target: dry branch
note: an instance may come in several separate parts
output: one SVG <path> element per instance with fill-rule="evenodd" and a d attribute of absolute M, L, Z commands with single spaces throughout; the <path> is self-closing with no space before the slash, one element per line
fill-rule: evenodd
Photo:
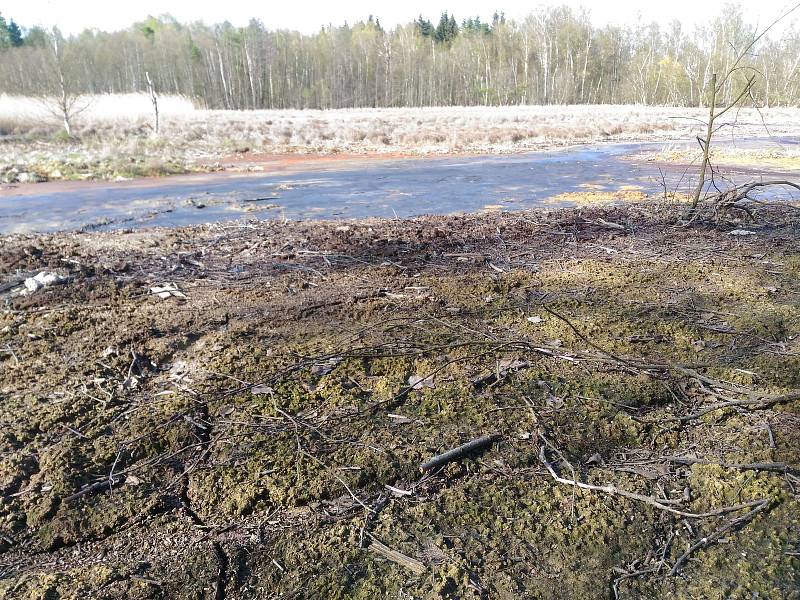
<path fill-rule="evenodd" d="M 756 515 L 770 506 L 769 500 L 761 500 L 755 504 L 753 508 L 745 514 L 731 521 L 710 535 L 702 538 L 696 543 L 691 546 L 679 557 L 669 573 L 670 577 L 678 574 L 683 565 L 694 552 L 707 546 L 718 539 L 727 532 L 745 524 L 752 520 Z"/>
<path fill-rule="evenodd" d="M 733 209 L 743 211 L 755 222 L 756 218 L 751 208 L 752 204 L 759 204 L 763 202 L 754 198 L 749 195 L 754 189 L 772 186 L 787 186 L 800 190 L 800 185 L 786 180 L 774 180 L 776 181 L 753 182 L 731 188 L 709 198 L 713 205 L 714 212 L 719 213 L 720 211 Z"/>
<path fill-rule="evenodd" d="M 693 457 L 669 456 L 663 456 L 662 460 L 673 463 L 685 465 L 691 465 L 695 464 L 706 465 L 716 465 L 724 468 L 744 470 L 767 471 L 781 473 L 789 473 L 797 470 L 797 469 L 783 462 L 751 463 L 739 463 L 717 462 L 707 460 Z"/>
<path fill-rule="evenodd" d="M 371 536 L 372 538 L 370 543 L 368 549 L 382 556 L 387 559 L 400 565 L 410 570 L 416 575 L 420 575 L 426 571 L 425 565 L 420 561 L 404 554 L 387 546 L 375 538 Z"/>
<path fill-rule="evenodd" d="M 781 404 L 794 401 L 800 399 L 800 390 L 786 394 L 777 396 L 728 401 L 714 404 L 703 408 L 691 414 L 680 417 L 679 419 L 681 423 L 689 422 L 697 419 L 711 412 L 722 409 L 729 408 L 738 408 L 763 409 L 777 404 Z"/>
<path fill-rule="evenodd" d="M 65 503 L 79 498 L 85 495 L 91 495 L 102 491 L 106 489 L 110 490 L 113 486 L 123 482 L 125 478 L 119 474 L 112 477 L 90 484 L 78 491 L 66 497 L 61 500 Z"/>
<path fill-rule="evenodd" d="M 487 447 L 500 436 L 493 434 L 480 437 L 473 440 L 434 457 L 421 464 L 419 468 L 422 473 L 426 472 L 444 465 L 452 461 L 457 460 L 470 453 Z"/>
<path fill-rule="evenodd" d="M 645 503 L 657 509 L 687 518 L 697 519 L 718 516 L 756 506 L 767 501 L 763 499 L 739 504 L 721 507 L 704 513 L 695 513 L 684 511 L 674 508 L 667 504 L 678 504 L 678 501 L 664 500 L 620 489 L 612 485 L 599 486 L 585 483 L 577 480 L 560 477 L 546 457 L 545 446 L 541 446 L 539 456 L 540 460 L 555 481 L 562 484 L 573 486 L 580 489 L 602 492 L 607 494 L 621 496 L 633 500 Z"/>

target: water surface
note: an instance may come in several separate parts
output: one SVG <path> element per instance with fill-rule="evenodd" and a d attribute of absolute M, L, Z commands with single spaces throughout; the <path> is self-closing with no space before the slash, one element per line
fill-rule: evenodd
<path fill-rule="evenodd" d="M 695 168 L 630 159 L 637 153 L 661 149 L 664 143 L 631 143 L 576 147 L 557 151 L 497 156 L 468 156 L 320 162 L 314 160 L 291 171 L 240 174 L 218 173 L 118 182 L 43 183 L 0 190 L 0 233 L 175 226 L 253 218 L 316 219 L 378 217 L 405 217 L 426 214 L 447 214 L 494 210 L 513 210 L 572 204 L 573 200 L 552 200 L 556 196 L 573 192 L 635 190 L 648 194 L 662 194 L 665 182 L 669 190 L 688 190 Z M 739 184 L 762 176 L 800 179 L 796 174 L 756 172 L 753 168 L 723 168 L 726 175 Z M 797 145 L 798 138 L 739 141 L 739 146 Z"/>

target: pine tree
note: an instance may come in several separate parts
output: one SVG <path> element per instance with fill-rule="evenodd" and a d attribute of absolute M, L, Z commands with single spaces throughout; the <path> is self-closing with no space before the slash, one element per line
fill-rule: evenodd
<path fill-rule="evenodd" d="M 504 12 L 498 13 L 496 10 L 493 15 L 491 30 L 498 28 L 498 26 L 506 24 Z"/>
<path fill-rule="evenodd" d="M 473 19 L 471 18 L 463 22 L 462 23 L 462 28 L 465 32 L 474 33 L 479 33 L 486 34 L 490 33 L 490 28 L 488 24 L 481 22 L 480 17 L 477 17 Z"/>
<path fill-rule="evenodd" d="M 442 42 L 447 41 L 448 35 L 448 29 L 449 21 L 447 11 L 441 14 L 440 20 L 435 32 L 435 37 L 437 41 Z"/>
<path fill-rule="evenodd" d="M 7 28 L 9 36 L 10 45 L 14 47 L 18 47 L 23 45 L 24 41 L 20 27 L 16 24 L 13 18 L 9 23 Z"/>
<path fill-rule="evenodd" d="M 9 30 L 6 22 L 1 13 L 0 15 L 0 49 L 4 49 L 10 47 L 11 45 Z"/>
<path fill-rule="evenodd" d="M 449 15 L 446 11 L 441 15 L 440 20 L 435 32 L 435 39 L 440 42 L 450 43 L 458 34 L 458 26 L 454 17 Z"/>
<path fill-rule="evenodd" d="M 431 22 L 425 19 L 420 15 L 416 23 L 417 28 L 420 34 L 424 37 L 430 37 L 435 35 L 435 30 Z"/>
<path fill-rule="evenodd" d="M 458 36 L 459 28 L 455 19 L 454 16 L 451 15 L 449 19 L 448 26 L 448 35 L 449 37 L 448 42 L 454 39 Z"/>

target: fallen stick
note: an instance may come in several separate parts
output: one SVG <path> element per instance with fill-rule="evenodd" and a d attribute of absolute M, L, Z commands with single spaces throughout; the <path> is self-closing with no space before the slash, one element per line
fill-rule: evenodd
<path fill-rule="evenodd" d="M 724 534 L 732 529 L 746 524 L 756 516 L 760 512 L 770 506 L 769 501 L 765 499 L 758 502 L 753 509 L 741 516 L 728 522 L 727 524 L 708 536 L 703 537 L 699 541 L 688 548 L 677 560 L 670 571 L 669 576 L 676 576 L 680 571 L 682 566 L 694 552 L 709 545 L 717 540 Z"/>
<path fill-rule="evenodd" d="M 739 463 L 715 462 L 704 459 L 691 457 L 671 456 L 664 456 L 662 459 L 669 462 L 685 465 L 699 464 L 704 465 L 717 465 L 725 468 L 745 470 L 766 471 L 785 473 L 797 470 L 786 463 L 780 462 L 756 463 Z"/>
<path fill-rule="evenodd" d="M 74 493 L 62 499 L 64 503 L 72 501 L 88 494 L 93 494 L 106 489 L 112 490 L 113 486 L 123 482 L 124 478 L 119 474 L 112 477 L 88 485 Z"/>
<path fill-rule="evenodd" d="M 800 399 L 800 392 L 796 391 L 783 395 L 753 399 L 737 400 L 710 405 L 691 414 L 683 416 L 678 419 L 682 424 L 699 418 L 704 415 L 717 410 L 728 408 L 738 408 L 736 407 L 749 408 L 755 410 L 767 408 L 777 404 L 781 404 L 791 402 Z"/>
<path fill-rule="evenodd" d="M 567 479 L 559 476 L 555 471 L 552 465 L 547 459 L 545 452 L 545 446 L 540 446 L 539 459 L 548 471 L 553 479 L 559 483 L 590 491 L 602 492 L 611 495 L 616 495 L 633 500 L 645 503 L 657 509 L 687 518 L 697 519 L 718 516 L 748 508 L 752 508 L 766 502 L 766 500 L 762 499 L 729 506 L 725 506 L 703 513 L 693 513 L 677 509 L 669 505 L 679 503 L 674 500 L 660 500 L 656 498 L 620 489 L 612 485 L 601 486 L 589 484 L 573 479 Z"/>
<path fill-rule="evenodd" d="M 433 457 L 419 466 L 420 471 L 424 473 L 453 461 L 457 460 L 474 451 L 487 447 L 500 436 L 493 434 L 477 438 L 439 455 Z"/>
<path fill-rule="evenodd" d="M 425 565 L 420 561 L 404 554 L 387 546 L 375 538 L 373 536 L 367 549 L 380 555 L 387 559 L 400 565 L 410 570 L 416 575 L 420 575 L 426 571 Z"/>

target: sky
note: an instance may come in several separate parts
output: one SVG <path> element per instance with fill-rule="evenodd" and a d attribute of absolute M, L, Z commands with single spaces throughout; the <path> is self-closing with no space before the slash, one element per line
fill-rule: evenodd
<path fill-rule="evenodd" d="M 638 21 L 667 23 L 677 19 L 690 26 L 712 18 L 727 2 L 715 0 L 670 0 L 666 2 L 615 0 L 598 0 L 541 2 L 513 0 L 410 0 L 386 2 L 361 0 L 339 0 L 287 1 L 265 0 L 258 2 L 243 0 L 140 0 L 121 2 L 105 0 L 0 0 L 0 13 L 7 19 L 12 18 L 22 26 L 41 25 L 47 27 L 58 25 L 65 34 L 77 33 L 88 27 L 111 31 L 125 28 L 149 15 L 171 14 L 182 22 L 202 21 L 209 23 L 228 21 L 237 26 L 244 25 L 252 18 L 258 18 L 269 28 L 285 28 L 311 33 L 328 24 L 338 25 L 366 19 L 370 14 L 376 15 L 385 28 L 412 20 L 421 14 L 434 22 L 443 11 L 452 12 L 459 21 L 470 16 L 478 16 L 489 22 L 495 9 L 505 12 L 507 17 L 521 18 L 543 4 L 566 4 L 576 8 L 582 6 L 588 9 L 595 25 L 630 24 Z M 740 2 L 748 22 L 765 26 L 798 0 L 744 0 Z M 800 17 L 799 8 L 791 19 Z"/>

